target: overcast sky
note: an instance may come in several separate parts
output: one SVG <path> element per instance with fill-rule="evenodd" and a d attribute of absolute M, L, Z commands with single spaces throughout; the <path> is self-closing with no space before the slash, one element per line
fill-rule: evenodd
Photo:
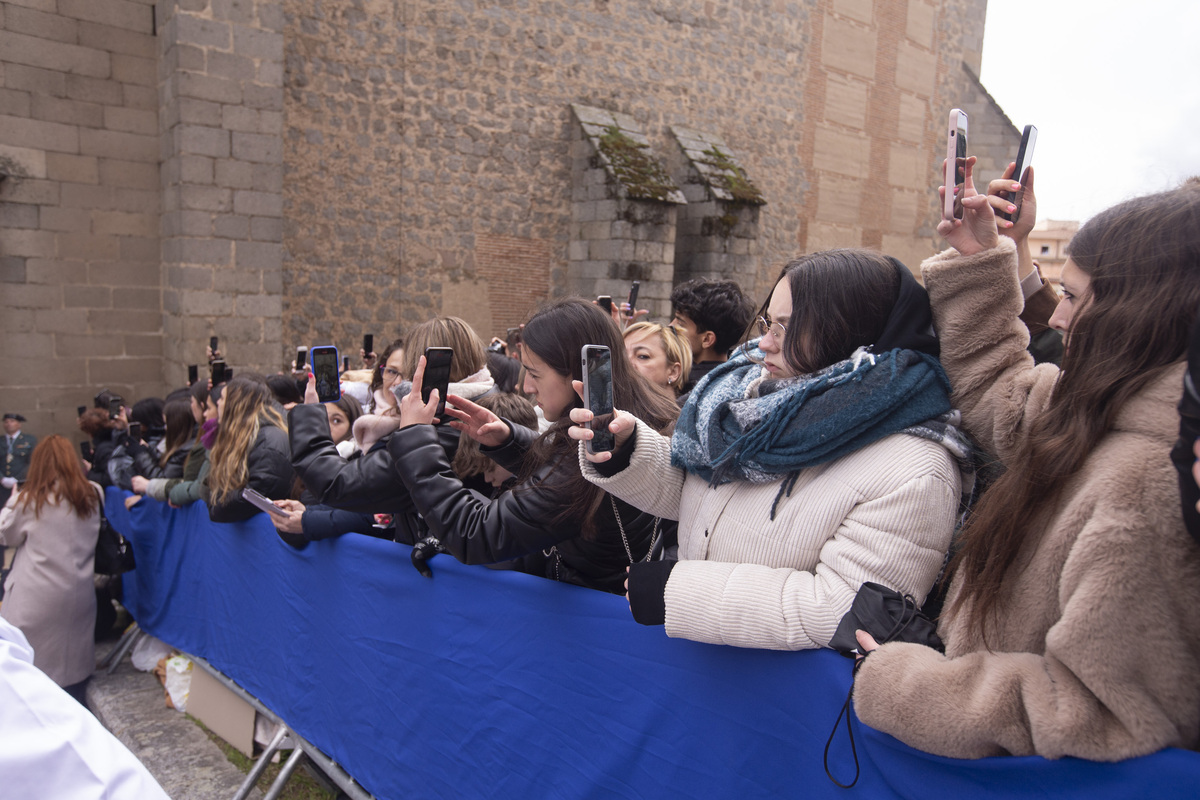
<path fill-rule="evenodd" d="M 1126 198 L 1171 187 L 1190 175 L 1200 175 L 1200 0 L 989 0 L 980 80 L 1018 129 L 1033 123 L 1039 132 L 1034 161 L 1040 218 L 1083 221 L 1096 212 Z"/>

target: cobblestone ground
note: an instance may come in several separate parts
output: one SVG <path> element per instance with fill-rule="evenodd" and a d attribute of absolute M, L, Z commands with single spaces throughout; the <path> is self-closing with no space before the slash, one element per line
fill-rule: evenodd
<path fill-rule="evenodd" d="M 97 670 L 88 687 L 88 702 L 99 720 L 138 757 L 173 800 L 227 800 L 235 794 L 244 777 L 197 725 L 176 710 L 165 707 L 163 689 L 154 674 L 136 671 L 127 656 L 112 676 Z M 102 659 L 115 643 L 107 642 L 97 645 L 97 659 Z M 249 796 L 255 800 L 261 800 L 263 793 L 256 788 Z"/>

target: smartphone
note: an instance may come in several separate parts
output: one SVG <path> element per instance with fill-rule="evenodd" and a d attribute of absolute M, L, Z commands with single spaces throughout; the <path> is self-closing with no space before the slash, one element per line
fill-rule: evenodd
<path fill-rule="evenodd" d="M 210 350 L 215 354 L 218 349 L 218 337 L 213 335 L 210 339 Z"/>
<path fill-rule="evenodd" d="M 439 393 L 439 401 L 435 415 L 441 417 L 444 411 L 445 402 L 453 356 L 453 348 L 441 347 L 430 347 L 425 350 L 426 362 L 422 384 L 422 399 L 424 403 L 428 403 L 433 389 L 437 389 Z"/>
<path fill-rule="evenodd" d="M 944 179 L 945 191 L 943 219 L 962 219 L 963 213 L 962 199 L 965 188 L 965 170 L 967 154 L 968 114 L 956 108 L 950 111 L 947 132 L 947 150 Z"/>
<path fill-rule="evenodd" d="M 82 417 L 87 410 L 86 406 L 81 405 L 77 407 L 77 416 Z"/>
<path fill-rule="evenodd" d="M 90 441 L 80 442 L 80 449 L 83 459 L 90 462 L 94 460 L 94 449 Z"/>
<path fill-rule="evenodd" d="M 593 438 L 586 443 L 588 453 L 611 452 L 615 445 L 615 436 L 607 429 L 613 418 L 613 397 L 612 386 L 611 353 L 608 347 L 597 345 L 585 345 L 581 350 L 584 404 L 593 413 L 593 420 L 586 425 L 593 433 Z"/>
<path fill-rule="evenodd" d="M 198 365 L 188 365 L 188 385 L 190 386 L 196 383 L 198 379 Z"/>
<path fill-rule="evenodd" d="M 288 517 L 289 513 L 275 505 L 270 500 L 260 493 L 249 487 L 242 489 L 242 497 L 256 507 L 271 514 L 282 517 Z"/>
<path fill-rule="evenodd" d="M 1008 192 L 1001 192 L 1000 196 L 1011 201 L 1017 210 L 1011 214 L 1004 212 L 997 212 L 1003 218 L 1015 222 L 1019 217 L 1021 209 L 1024 191 L 1024 186 L 1031 163 L 1037 138 L 1037 130 L 1035 126 L 1029 125 L 1024 127 L 1021 140 L 1015 161 L 1016 165 L 1012 179 L 1022 184 L 1022 189 L 1015 194 Z"/>
<path fill-rule="evenodd" d="M 305 346 L 297 346 L 294 368 L 297 371 L 305 370 L 308 362 L 308 348 Z"/>
<path fill-rule="evenodd" d="M 602 295 L 597 297 L 597 303 L 605 313 L 611 315 L 612 305 L 612 300 L 611 296 Z"/>
<path fill-rule="evenodd" d="M 628 298 L 629 313 L 631 318 L 633 317 L 640 288 L 640 281 L 635 281 L 632 282 Z"/>
<path fill-rule="evenodd" d="M 343 356 L 342 361 L 342 371 L 345 372 L 351 371 L 350 370 L 349 356 Z"/>
<path fill-rule="evenodd" d="M 130 422 L 127 431 L 130 441 L 134 441 L 136 442 L 141 441 L 142 427 L 140 423 L 136 422 Z"/>
<path fill-rule="evenodd" d="M 109 411 L 110 419 L 115 419 L 120 416 L 122 408 L 123 399 L 119 397 L 112 397 L 109 401 Z"/>
<path fill-rule="evenodd" d="M 338 352 L 335 346 L 314 346 L 310 352 L 318 399 L 322 403 L 337 402 L 341 396 L 338 372 Z"/>
<path fill-rule="evenodd" d="M 362 347 L 364 354 L 368 357 L 373 351 L 373 334 L 364 334 L 363 338 Z"/>
<path fill-rule="evenodd" d="M 215 386 L 227 381 L 229 376 L 226 366 L 226 361 L 219 359 L 212 362 L 210 366 L 210 374 L 212 385 Z"/>

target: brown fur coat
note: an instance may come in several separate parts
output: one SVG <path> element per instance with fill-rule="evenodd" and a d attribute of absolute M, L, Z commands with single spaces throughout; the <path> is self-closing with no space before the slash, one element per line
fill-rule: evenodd
<path fill-rule="evenodd" d="M 1200 745 L 1200 550 L 1183 528 L 1176 477 L 1168 455 L 1178 429 L 1177 404 L 1184 367 L 1182 362 L 1167 370 L 1127 403 L 1077 475 L 1070 480 L 1044 527 L 1029 534 L 1034 547 L 1005 580 L 1012 589 L 1000 602 L 997 625 L 989 632 L 990 651 L 960 613 L 939 621 L 948 654 L 911 644 L 886 644 L 867 658 L 855 680 L 855 708 L 862 721 L 921 749 L 944 756 L 972 758 L 1007 754 L 1118 760 L 1173 746 L 1195 749 Z M 1035 367 L 1025 350 L 1029 335 L 1017 320 L 1022 304 L 1011 241 L 1000 247 L 965 259 L 951 249 L 922 265 L 942 342 L 942 359 L 955 389 L 954 403 L 964 411 L 964 427 L 1004 460 L 1046 404 L 1059 372 L 1052 364 Z"/>

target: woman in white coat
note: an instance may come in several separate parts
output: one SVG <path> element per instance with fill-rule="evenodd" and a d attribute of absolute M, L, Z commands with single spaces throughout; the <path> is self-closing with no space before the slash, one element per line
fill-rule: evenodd
<path fill-rule="evenodd" d="M 793 650 L 827 646 L 862 582 L 875 581 L 923 600 L 939 573 L 958 518 L 964 485 L 971 487 L 970 449 L 955 428 L 925 292 L 899 261 L 865 250 L 836 250 L 805 256 L 786 264 L 756 324 L 763 337 L 745 346 L 695 386 L 670 440 L 619 410 L 610 426 L 618 442 L 614 454 L 589 455 L 579 447 L 586 478 L 645 512 L 679 521 L 679 560 L 633 565 L 627 585 L 633 617 L 644 624 L 665 624 L 667 635 L 736 646 Z M 593 432 L 576 425 L 570 435 L 585 441 Z M 571 419 L 586 423 L 591 413 L 577 408 Z"/>
<path fill-rule="evenodd" d="M 34 651 L 34 664 L 85 706 L 84 690 L 94 667 L 94 633 L 96 614 L 96 598 L 93 582 L 95 552 L 101 511 L 100 487 L 86 479 L 75 451 L 65 438 L 55 435 L 43 439 L 34 450 L 26 482 L 0 512 L 0 543 L 16 549 L 12 570 L 7 579 L 0 615 L 23 631 Z"/>

